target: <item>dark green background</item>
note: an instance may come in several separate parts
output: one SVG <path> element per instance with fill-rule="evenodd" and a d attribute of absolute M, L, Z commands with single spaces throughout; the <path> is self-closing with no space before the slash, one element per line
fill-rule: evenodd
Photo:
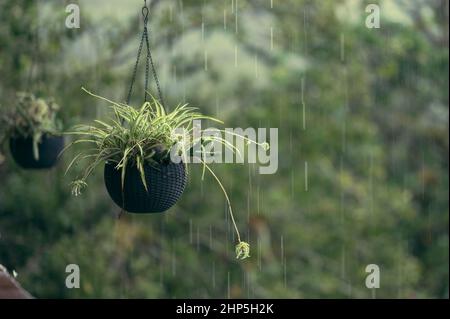
<path fill-rule="evenodd" d="M 43 172 L 29 172 L 19 169 L 8 155 L 0 167 L 0 263 L 17 272 L 17 280 L 36 297 L 76 298 L 245 297 L 270 298 L 448 298 L 449 285 L 448 188 L 448 58 L 448 1 L 381 1 L 381 29 L 368 29 L 365 25 L 367 1 L 274 0 L 272 9 L 269 0 L 243 0 L 235 1 L 177 1 L 153 1 L 151 12 L 151 41 L 166 100 L 173 106 L 184 101 L 201 108 L 202 112 L 222 118 L 229 127 L 279 127 L 279 171 L 273 175 L 257 175 L 257 165 L 214 165 L 230 194 L 240 229 L 252 246 L 252 258 L 242 262 L 234 260 L 233 231 L 226 214 L 224 196 L 210 176 L 201 183 L 201 169 L 192 168 L 189 185 L 180 203 L 165 214 L 116 218 L 118 210 L 105 192 L 101 168 L 92 179 L 89 188 L 81 197 L 72 198 L 68 184 L 77 171 L 63 176 L 72 153 L 66 153 L 57 168 Z M 87 122 L 105 114 L 105 104 L 82 93 L 81 86 L 114 100 L 123 101 L 129 81 L 139 39 L 141 1 L 80 1 L 81 28 L 70 30 L 64 27 L 66 1 L 0 0 L 0 108 L 13 104 L 15 91 L 30 90 L 42 96 L 54 96 L 61 107 L 66 126 Z M 70 290 L 65 287 L 65 267 L 72 262 L 81 268 L 81 288 Z M 380 265 L 382 286 L 374 292 L 365 286 L 367 264 Z M 135 104 L 141 103 L 142 80 L 134 94 Z M 304 187 L 308 163 L 308 188 Z M 205 71 L 205 54 L 209 65 Z"/>

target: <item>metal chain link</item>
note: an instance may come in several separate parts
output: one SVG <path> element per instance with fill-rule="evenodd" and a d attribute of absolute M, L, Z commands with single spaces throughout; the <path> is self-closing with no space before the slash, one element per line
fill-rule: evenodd
<path fill-rule="evenodd" d="M 146 31 L 147 36 L 146 40 L 147 50 L 147 58 L 151 65 L 153 74 L 156 84 L 158 92 L 160 102 L 164 109 L 165 109 L 165 105 L 161 89 L 159 80 L 157 75 L 155 66 L 153 60 L 150 48 L 148 36 L 149 33 L 147 28 L 147 33 Z"/>
<path fill-rule="evenodd" d="M 138 51 L 137 57 L 134 68 L 133 73 L 131 80 L 131 82 L 127 96 L 127 100 L 126 101 L 128 106 L 130 103 L 133 87 L 135 82 L 139 61 L 143 45 L 144 39 L 144 33 L 141 38 L 140 45 Z"/>
<path fill-rule="evenodd" d="M 144 101 L 147 102 L 148 98 L 148 91 L 150 67 L 151 66 L 154 79 L 155 79 L 156 84 L 160 101 L 164 109 L 166 104 L 164 102 L 159 80 L 157 74 L 155 66 L 153 60 L 150 47 L 149 38 L 148 18 L 149 14 L 149 9 L 147 5 L 147 1 L 144 0 L 144 5 L 142 9 L 142 13 L 144 22 L 144 28 L 141 39 L 138 51 L 136 62 L 134 68 L 130 86 L 127 97 L 127 104 L 129 105 L 137 73 L 140 58 L 142 51 L 144 40 L 146 44 L 147 54 L 146 60 L 145 81 L 145 88 Z"/>

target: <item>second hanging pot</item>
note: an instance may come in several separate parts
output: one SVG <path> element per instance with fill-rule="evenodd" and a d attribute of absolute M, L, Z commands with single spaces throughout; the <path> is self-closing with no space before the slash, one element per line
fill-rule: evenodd
<path fill-rule="evenodd" d="M 176 203 L 183 193 L 187 182 L 187 175 L 184 163 L 176 164 L 171 162 L 168 164 L 161 164 L 155 167 L 148 165 L 144 165 L 145 176 L 148 192 L 144 187 L 138 169 L 134 166 L 128 166 L 125 176 L 124 186 L 122 191 L 121 174 L 121 170 L 116 169 L 115 164 L 109 163 L 105 163 L 104 174 L 105 185 L 110 196 L 117 205 L 126 211 L 132 213 L 160 213 L 166 211 Z"/>
<path fill-rule="evenodd" d="M 41 138 L 37 145 L 38 158 L 35 157 L 32 137 L 16 137 L 10 139 L 10 146 L 11 154 L 17 164 L 25 169 L 45 169 L 53 167 L 57 161 L 60 153 L 64 147 L 64 137 L 44 134 Z"/>

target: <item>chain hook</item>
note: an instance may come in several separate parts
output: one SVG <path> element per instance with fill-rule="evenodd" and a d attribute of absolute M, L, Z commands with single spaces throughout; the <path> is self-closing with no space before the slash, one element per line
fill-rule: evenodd
<path fill-rule="evenodd" d="M 147 22 L 148 21 L 149 9 L 147 5 L 147 0 L 144 0 L 144 6 L 142 8 L 142 13 L 144 20 L 144 22 Z"/>
<path fill-rule="evenodd" d="M 149 10 L 148 7 L 143 7 L 142 9 L 142 13 L 144 20 L 144 21 L 148 21 Z"/>
<path fill-rule="evenodd" d="M 147 5 L 147 4 L 146 0 L 143 1 L 145 1 L 144 5 L 142 9 L 142 13 L 144 20 L 144 22 L 147 22 L 148 21 L 149 9 Z"/>

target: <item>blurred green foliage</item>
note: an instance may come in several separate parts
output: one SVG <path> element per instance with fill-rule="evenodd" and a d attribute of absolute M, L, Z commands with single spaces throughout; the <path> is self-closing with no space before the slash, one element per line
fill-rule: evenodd
<path fill-rule="evenodd" d="M 228 127 L 279 127 L 279 171 L 273 175 L 258 175 L 256 165 L 216 165 L 215 169 L 230 193 L 242 234 L 253 247 L 251 258 L 244 262 L 235 261 L 232 246 L 233 233 L 222 194 L 210 177 L 201 182 L 201 168 L 191 171 L 189 187 L 178 205 L 165 214 L 116 218 L 118 211 L 105 192 L 101 169 L 90 183 L 91 190 L 79 198 L 71 198 L 68 184 L 72 176 L 63 176 L 70 153 L 55 170 L 44 172 L 21 171 L 9 157 L 0 167 L 0 263 L 18 272 L 18 280 L 36 297 L 141 298 L 221 297 L 294 298 L 448 298 L 449 283 L 448 192 L 448 2 L 444 0 L 422 1 L 383 1 L 381 29 L 365 28 L 365 1 L 324 1 L 298 0 L 268 1 L 248 0 L 232 1 L 152 1 L 151 40 L 166 98 L 171 106 L 184 101 L 201 108 L 203 112 L 224 119 Z M 65 7 L 59 1 L 5 0 L 0 3 L 0 107 L 9 104 L 16 91 L 31 90 L 37 94 L 54 96 L 67 123 L 85 123 L 104 113 L 105 105 L 81 93 L 80 86 L 117 101 L 124 99 L 139 38 L 140 1 L 126 3 L 136 6 L 136 15 L 129 18 L 100 15 L 101 7 L 86 13 L 88 2 L 81 2 L 82 29 L 65 29 Z M 375 291 L 365 288 L 365 266 L 374 263 L 381 267 L 381 287 Z M 81 268 L 81 289 L 65 288 L 65 267 L 74 262 Z M 142 97 L 135 93 L 136 105 Z M 143 92 L 141 83 L 135 92 Z"/>

